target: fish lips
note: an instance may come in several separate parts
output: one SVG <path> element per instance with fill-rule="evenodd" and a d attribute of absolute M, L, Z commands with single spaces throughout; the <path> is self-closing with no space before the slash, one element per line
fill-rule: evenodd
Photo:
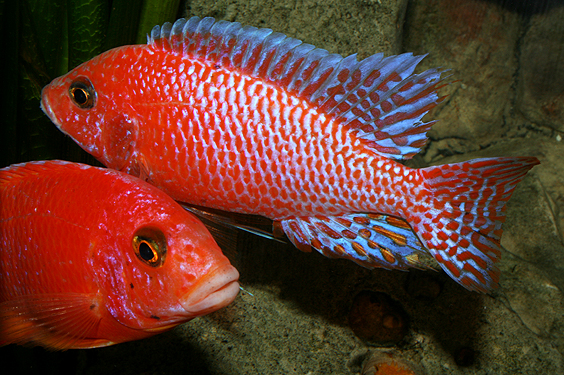
<path fill-rule="evenodd" d="M 47 93 L 49 89 L 49 85 L 45 87 L 44 87 L 41 94 L 40 108 L 49 118 L 57 127 L 61 131 L 66 134 L 61 128 L 61 124 L 51 106 Z"/>
<path fill-rule="evenodd" d="M 180 303 L 189 315 L 195 317 L 207 314 L 222 308 L 234 301 L 239 291 L 239 282 L 238 284 L 239 273 L 235 267 L 228 265 L 228 266 L 211 272 L 196 285 L 195 289 L 182 298 Z"/>

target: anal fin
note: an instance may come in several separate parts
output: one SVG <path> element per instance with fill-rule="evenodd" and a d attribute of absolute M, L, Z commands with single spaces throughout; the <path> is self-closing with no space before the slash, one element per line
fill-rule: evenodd
<path fill-rule="evenodd" d="M 296 217 L 284 220 L 280 223 L 284 231 L 292 243 L 299 249 L 303 251 L 309 251 L 313 248 L 327 257 L 349 259 L 366 268 L 406 269 L 410 267 L 428 269 L 434 261 L 406 221 L 390 215 L 365 213 L 356 213 L 337 216 Z"/>

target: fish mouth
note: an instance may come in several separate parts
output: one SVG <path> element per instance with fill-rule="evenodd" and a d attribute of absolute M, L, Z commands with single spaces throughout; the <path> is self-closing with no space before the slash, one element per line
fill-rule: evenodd
<path fill-rule="evenodd" d="M 47 93 L 46 93 L 49 88 L 50 84 L 42 89 L 40 106 L 41 110 L 45 113 L 56 126 L 60 129 L 60 124 L 55 114 L 52 109 L 51 105 L 49 102 Z"/>
<path fill-rule="evenodd" d="M 239 291 L 239 284 L 238 282 L 239 274 L 235 267 L 230 265 L 226 267 L 212 271 L 202 280 L 198 284 L 195 289 L 181 299 L 181 304 L 188 314 L 194 317 L 204 315 L 225 307 L 234 301 Z"/>

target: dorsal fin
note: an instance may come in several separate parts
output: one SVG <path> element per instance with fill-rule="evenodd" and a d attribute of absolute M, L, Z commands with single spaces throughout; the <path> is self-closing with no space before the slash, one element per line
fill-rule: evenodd
<path fill-rule="evenodd" d="M 172 24 L 166 23 L 161 27 L 156 25 L 148 38 L 148 44 L 154 49 L 173 50 L 195 59 L 202 60 L 223 68 L 238 71 L 278 86 L 307 101 L 314 107 L 338 120 L 355 132 L 380 154 L 388 158 L 407 159 L 416 154 L 427 141 L 426 133 L 434 122 L 424 123 L 421 118 L 441 100 L 436 92 L 441 72 L 433 68 L 420 74 L 413 74 L 414 68 L 425 56 L 414 56 L 410 53 L 384 58 L 382 53 L 373 55 L 359 62 L 355 55 L 342 57 L 265 28 L 259 28 L 208 18 L 193 17 L 188 20 L 181 19 Z"/>
<path fill-rule="evenodd" d="M 59 171 L 63 169 L 74 170 L 92 168 L 89 166 L 84 164 L 76 163 L 60 160 L 45 160 L 43 161 L 34 161 L 15 164 L 0 169 L 0 186 L 7 186 L 16 183 L 20 180 L 29 178 L 30 176 L 34 176 L 45 172 L 46 171 Z"/>

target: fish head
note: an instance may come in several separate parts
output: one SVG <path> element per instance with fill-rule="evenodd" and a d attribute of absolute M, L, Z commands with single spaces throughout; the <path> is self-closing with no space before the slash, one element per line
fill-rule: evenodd
<path fill-rule="evenodd" d="M 110 211 L 112 216 L 106 215 L 105 224 L 121 230 L 103 231 L 108 236 L 102 241 L 109 246 L 98 246 L 92 257 L 92 264 L 96 269 L 100 290 L 105 296 L 107 308 L 113 318 L 126 327 L 154 334 L 171 328 L 176 325 L 227 306 L 235 299 L 239 291 L 238 272 L 224 255 L 207 229 L 196 217 L 186 211 L 164 193 L 145 182 L 136 179 L 144 189 L 132 188 L 124 189 L 122 197 L 111 205 L 123 209 Z M 123 178 L 133 178 L 125 174 Z"/>
<path fill-rule="evenodd" d="M 132 95 L 128 88 L 132 87 L 130 80 L 134 78 L 123 74 L 123 66 L 129 62 L 125 59 L 139 46 L 125 46 L 110 50 L 80 65 L 64 75 L 55 79 L 43 88 L 41 96 L 41 108 L 58 128 L 107 167 L 128 172 L 129 165 L 132 161 L 138 132 L 138 118 L 131 104 Z"/>

